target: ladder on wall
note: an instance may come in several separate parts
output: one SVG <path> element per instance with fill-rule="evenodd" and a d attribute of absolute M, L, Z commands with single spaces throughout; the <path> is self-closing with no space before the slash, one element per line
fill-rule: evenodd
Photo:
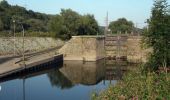
<path fill-rule="evenodd" d="M 126 46 L 127 42 L 126 44 L 127 40 L 127 36 L 125 35 L 116 35 L 108 34 L 110 35 L 105 35 L 105 55 L 107 59 L 118 60 L 127 60 L 127 44 Z"/>
<path fill-rule="evenodd" d="M 120 80 L 122 78 L 123 72 L 124 71 L 126 70 L 127 60 L 127 46 L 126 44 L 127 40 L 127 36 L 123 35 L 118 35 L 108 34 L 106 35 L 105 36 L 105 48 L 106 58 L 105 63 L 106 69 L 105 80 L 110 80 L 110 85 L 112 82 L 112 80 Z"/>
<path fill-rule="evenodd" d="M 109 30 L 108 25 L 108 12 L 107 14 L 106 20 L 105 35 L 104 33 L 105 37 L 105 42 L 104 40 L 105 46 L 105 59 L 106 57 L 105 63 L 106 69 L 105 80 L 110 80 L 110 84 L 111 82 L 111 80 L 119 80 L 121 78 L 122 74 L 122 68 L 126 68 L 127 67 L 123 67 L 127 65 L 127 40 L 128 36 L 127 35 L 117 34 L 112 34 L 111 30 Z"/>

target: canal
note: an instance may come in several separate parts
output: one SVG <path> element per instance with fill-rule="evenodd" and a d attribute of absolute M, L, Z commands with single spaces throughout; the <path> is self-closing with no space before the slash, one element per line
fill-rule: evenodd
<path fill-rule="evenodd" d="M 59 65 L 55 65 L 55 68 L 46 69 L 44 70 L 31 72 L 27 72 L 27 74 L 20 73 L 12 76 L 1 79 L 0 80 L 0 100 L 90 100 L 91 95 L 92 93 L 97 91 L 101 91 L 105 89 L 110 85 L 112 84 L 112 85 L 116 84 L 117 80 L 121 79 L 123 74 L 130 66 L 126 64 L 118 63 L 112 63 L 110 62 L 106 64 L 106 60 L 99 60 L 101 61 L 93 62 L 71 61 L 66 61 Z"/>

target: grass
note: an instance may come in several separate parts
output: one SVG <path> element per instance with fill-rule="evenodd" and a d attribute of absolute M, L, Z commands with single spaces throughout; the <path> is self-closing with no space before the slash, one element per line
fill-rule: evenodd
<path fill-rule="evenodd" d="M 125 74 L 122 80 L 118 82 L 115 86 L 111 86 L 106 90 L 100 93 L 93 93 L 92 96 L 92 100 L 170 100 L 170 73 L 168 73 L 162 72 L 158 74 L 159 73 L 151 72 L 143 73 L 141 68 L 140 67 L 136 68 L 136 69 Z"/>
<path fill-rule="evenodd" d="M 25 36 L 28 37 L 54 37 L 53 34 L 54 33 L 48 32 L 33 32 L 25 31 Z M 13 37 L 14 33 L 12 32 L 0 32 L 0 37 Z M 24 34 L 22 32 L 19 32 L 15 33 L 16 37 L 20 37 Z"/>

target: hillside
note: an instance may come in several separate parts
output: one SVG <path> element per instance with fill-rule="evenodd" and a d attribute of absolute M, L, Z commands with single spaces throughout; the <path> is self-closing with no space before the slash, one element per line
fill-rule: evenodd
<path fill-rule="evenodd" d="M 21 7 L 17 5 L 12 5 L 8 4 L 8 2 L 4 0 L 1 2 L 0 3 L 0 31 L 6 32 L 10 32 L 8 31 L 13 30 L 13 25 L 14 25 L 13 21 L 15 20 L 16 28 L 16 32 L 22 31 L 21 30 L 21 25 L 19 25 L 20 21 L 24 26 L 25 30 L 32 32 L 34 31 L 39 32 L 44 32 L 48 31 L 47 27 L 46 27 L 48 23 L 48 22 L 52 16 L 53 15 L 42 14 L 44 13 L 35 12 L 31 10 L 28 10 L 23 7 Z"/>

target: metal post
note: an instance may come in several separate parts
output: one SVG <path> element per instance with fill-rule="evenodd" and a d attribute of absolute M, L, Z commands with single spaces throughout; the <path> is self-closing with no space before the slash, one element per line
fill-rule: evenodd
<path fill-rule="evenodd" d="M 15 29 L 15 20 L 13 20 L 14 27 L 13 25 L 14 31 L 14 57 L 16 54 L 16 44 L 15 41 L 16 43 L 16 39 L 15 36 L 16 38 Z"/>
<path fill-rule="evenodd" d="M 23 100 L 25 100 L 25 91 L 26 93 L 25 88 L 25 81 L 26 81 L 24 76 L 23 81 Z"/>
<path fill-rule="evenodd" d="M 22 24 L 21 24 L 23 31 L 23 35 L 22 33 L 23 37 L 23 41 L 22 45 L 23 49 L 23 54 L 22 52 L 23 56 L 23 61 L 24 69 L 26 67 L 25 64 L 25 49 L 24 44 L 25 46 L 25 41 L 24 36 L 25 38 L 24 28 Z"/>
<path fill-rule="evenodd" d="M 117 57 L 119 60 L 120 56 L 120 32 L 117 37 Z"/>
<path fill-rule="evenodd" d="M 105 32 L 104 35 L 106 36 L 108 33 L 108 11 L 107 13 L 105 23 L 106 24 L 105 28 Z"/>

